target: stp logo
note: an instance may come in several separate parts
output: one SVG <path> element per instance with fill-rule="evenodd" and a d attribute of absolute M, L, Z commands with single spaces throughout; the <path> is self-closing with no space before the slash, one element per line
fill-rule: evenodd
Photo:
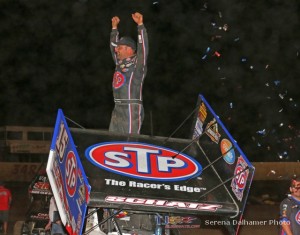
<path fill-rule="evenodd" d="M 240 165 L 236 167 L 235 173 L 237 176 L 235 178 L 235 182 L 238 189 L 243 190 L 245 188 L 246 182 L 246 173 L 242 171 L 245 169 Z"/>
<path fill-rule="evenodd" d="M 76 168 L 77 170 L 77 164 L 75 155 L 73 151 L 69 151 L 71 152 L 68 152 L 65 164 L 65 180 L 67 188 L 67 193 L 68 191 L 69 196 L 73 197 L 75 193 L 76 189 L 77 177 Z"/>
<path fill-rule="evenodd" d="M 117 142 L 109 142 L 105 143 L 101 143 L 90 147 L 86 150 L 85 154 L 91 163 L 105 170 L 130 177 L 146 180 L 161 181 L 178 181 L 183 180 L 200 175 L 202 170 L 202 166 L 190 156 L 183 154 L 178 154 L 177 151 L 162 147 L 143 143 Z"/>
<path fill-rule="evenodd" d="M 234 171 L 234 175 L 236 175 L 233 179 L 232 178 L 231 187 L 234 193 L 238 199 L 239 200 L 241 201 L 243 197 L 243 193 L 246 186 L 249 172 L 249 170 L 245 170 L 247 167 L 248 166 L 242 156 L 241 155 L 238 159 L 237 164 Z"/>
<path fill-rule="evenodd" d="M 123 86 L 126 80 L 125 76 L 121 73 L 119 72 L 115 72 L 113 78 L 113 86 L 116 90 L 117 89 Z"/>

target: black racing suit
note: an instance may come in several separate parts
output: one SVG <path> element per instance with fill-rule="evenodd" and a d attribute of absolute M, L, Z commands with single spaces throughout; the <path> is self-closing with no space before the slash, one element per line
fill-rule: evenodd
<path fill-rule="evenodd" d="M 139 135 L 144 116 L 144 111 L 142 101 L 142 92 L 143 84 L 147 71 L 148 41 L 147 31 L 144 25 L 137 26 L 138 32 L 137 50 L 135 55 L 129 58 L 122 60 L 118 60 L 115 53 L 115 47 L 113 46 L 119 39 L 119 33 L 117 29 L 112 29 L 110 37 L 110 47 L 114 62 L 115 62 L 116 66 L 112 84 L 115 106 L 112 113 L 109 131 L 112 131 L 122 133 L 138 133 Z"/>

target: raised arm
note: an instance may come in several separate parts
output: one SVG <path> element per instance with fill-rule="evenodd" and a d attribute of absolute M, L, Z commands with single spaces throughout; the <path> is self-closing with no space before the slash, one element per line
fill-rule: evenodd
<path fill-rule="evenodd" d="M 119 39 L 119 33 L 117 28 L 120 21 L 119 17 L 117 16 L 115 16 L 111 19 L 112 23 L 112 30 L 110 36 L 110 48 L 113 59 L 116 64 L 117 61 L 115 53 L 115 46 L 112 45 L 115 44 Z"/>
<path fill-rule="evenodd" d="M 133 14 L 132 13 L 132 18 L 137 25 L 138 29 L 138 34 L 137 49 L 137 53 L 136 51 L 138 62 L 144 66 L 146 66 L 148 54 L 148 36 L 147 31 L 143 23 L 143 15 L 137 12 Z"/>

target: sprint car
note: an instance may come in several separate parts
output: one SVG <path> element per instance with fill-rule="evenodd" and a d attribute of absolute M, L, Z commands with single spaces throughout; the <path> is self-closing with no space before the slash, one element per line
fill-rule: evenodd
<path fill-rule="evenodd" d="M 99 130 L 76 128 L 69 128 L 62 110 L 58 110 L 56 122 L 47 165 L 47 173 L 58 207 L 63 223 L 70 234 L 170 234 L 181 228 L 193 229 L 206 227 L 204 221 L 221 221 L 228 234 L 238 234 L 241 219 L 245 208 L 255 169 L 204 97 L 200 94 L 194 111 L 192 127 L 189 138 L 184 139 L 169 137 L 128 134 L 122 134 Z"/>
<path fill-rule="evenodd" d="M 45 227 L 49 220 L 49 203 L 52 193 L 48 177 L 45 170 L 45 165 L 43 170 L 43 163 L 40 169 L 30 184 L 28 188 L 29 202 L 29 206 L 26 212 L 25 216 L 24 221 L 18 221 L 15 223 L 13 231 L 14 235 L 46 235 Z"/>

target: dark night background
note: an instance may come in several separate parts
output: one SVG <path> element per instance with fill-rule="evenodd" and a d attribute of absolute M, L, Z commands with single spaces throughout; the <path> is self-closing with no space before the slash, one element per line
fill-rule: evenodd
<path fill-rule="evenodd" d="M 54 126 L 58 108 L 62 108 L 65 116 L 87 128 L 108 128 L 113 104 L 111 85 L 114 67 L 109 48 L 109 36 L 111 28 L 111 18 L 117 14 L 121 19 L 119 30 L 121 35 L 129 35 L 136 38 L 136 25 L 131 18 L 131 14 L 137 11 L 143 14 L 149 37 L 148 73 L 144 85 L 144 96 L 145 118 L 141 134 L 151 134 L 151 115 L 153 122 L 153 135 L 169 136 L 194 109 L 199 93 L 203 94 L 251 161 L 298 161 L 300 130 L 298 122 L 299 116 L 299 84 L 300 38 L 299 9 L 300 3 L 296 0 L 270 0 L 266 1 L 228 0 L 80 0 L 49 1 L 37 0 L 0 0 L 0 105 L 1 109 L 0 125 Z M 190 119 L 175 136 L 186 137 L 190 130 Z"/>

